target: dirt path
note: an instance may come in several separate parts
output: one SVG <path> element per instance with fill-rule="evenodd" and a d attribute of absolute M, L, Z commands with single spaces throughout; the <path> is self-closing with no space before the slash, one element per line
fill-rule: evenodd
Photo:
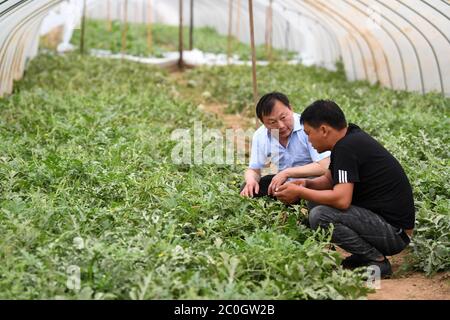
<path fill-rule="evenodd" d="M 176 96 L 182 97 L 195 103 L 199 109 L 219 119 L 224 125 L 222 129 L 243 129 L 254 128 L 255 124 L 255 119 L 251 119 L 242 115 L 237 113 L 233 114 L 226 113 L 227 105 L 222 103 L 208 101 L 205 97 L 206 92 L 197 87 L 191 87 L 185 77 L 185 74 L 176 70 L 170 70 L 170 78 L 179 86 L 178 91 L 172 93 Z"/>
<path fill-rule="evenodd" d="M 368 295 L 368 300 L 450 300 L 450 272 L 439 273 L 431 277 L 426 277 L 424 273 L 403 271 L 402 266 L 408 263 L 404 260 L 408 257 L 408 253 L 405 251 L 393 257 L 388 257 L 391 263 L 393 271 L 393 275 L 391 279 L 381 280 L 380 287 L 376 292 Z M 208 102 L 203 99 L 201 90 L 198 88 L 189 88 L 183 73 L 176 72 L 172 72 L 171 77 L 176 84 L 183 88 L 177 94 L 196 103 L 201 110 L 220 119 L 224 125 L 224 129 L 244 129 L 253 128 L 256 121 L 240 114 L 227 114 L 225 110 L 227 106 L 226 104 Z M 338 247 L 338 251 L 345 257 L 349 254 Z"/>
<path fill-rule="evenodd" d="M 369 294 L 367 298 L 370 300 L 450 300 L 450 272 L 439 273 L 431 277 L 427 277 L 424 273 L 419 272 L 405 271 L 403 267 L 407 264 L 407 259 L 409 254 L 406 250 L 396 256 L 388 257 L 392 267 L 393 275 L 390 279 L 381 280 L 379 289 L 376 289 L 376 292 Z M 350 254 L 337 247 L 337 250 L 344 258 Z"/>
<path fill-rule="evenodd" d="M 224 124 L 224 129 L 245 129 L 250 128 L 254 125 L 254 121 L 245 117 L 240 114 L 229 114 L 225 113 L 227 106 L 226 104 L 214 103 L 202 103 L 198 105 L 198 108 L 205 112 L 209 113 L 215 116 L 221 120 Z"/>
<path fill-rule="evenodd" d="M 368 295 L 368 300 L 450 300 L 450 293 L 449 276 L 440 274 L 433 277 L 429 278 L 420 273 L 413 273 L 404 277 L 396 279 L 382 280 L 380 287 L 376 292 Z"/>
<path fill-rule="evenodd" d="M 368 295 L 368 300 L 395 300 L 399 299 L 406 300 L 450 300 L 450 273 L 448 272 L 439 273 L 431 277 L 426 277 L 424 273 L 416 272 L 402 272 L 401 267 L 404 263 L 408 255 L 406 252 L 393 257 L 388 257 L 391 262 L 394 274 L 392 279 L 381 280 L 380 289 L 376 290 L 376 292 Z"/>

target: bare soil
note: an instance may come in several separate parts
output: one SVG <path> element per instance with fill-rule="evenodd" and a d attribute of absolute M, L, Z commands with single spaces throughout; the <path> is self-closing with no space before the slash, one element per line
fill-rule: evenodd
<path fill-rule="evenodd" d="M 381 280 L 380 289 L 376 290 L 376 292 L 368 295 L 368 300 L 450 300 L 450 273 L 448 272 L 437 273 L 431 277 L 427 277 L 424 273 L 418 272 L 405 272 L 401 270 L 401 266 L 405 264 L 408 253 L 405 251 L 393 257 L 388 257 L 391 263 L 393 271 L 393 278 Z"/>
<path fill-rule="evenodd" d="M 387 257 L 391 263 L 393 274 L 391 278 L 381 280 L 380 284 L 380 288 L 373 293 L 368 294 L 367 298 L 370 300 L 450 300 L 450 272 L 444 272 L 438 273 L 430 277 L 421 272 L 411 271 L 406 271 L 407 261 L 409 254 L 408 250 L 405 250 L 398 255 Z M 344 257 L 351 255 L 340 248 L 336 250 Z"/>

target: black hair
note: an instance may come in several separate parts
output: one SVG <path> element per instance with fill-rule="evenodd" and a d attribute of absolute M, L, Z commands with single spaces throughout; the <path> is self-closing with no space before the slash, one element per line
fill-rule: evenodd
<path fill-rule="evenodd" d="M 328 125 L 337 130 L 343 129 L 347 126 L 347 122 L 344 114 L 340 107 L 333 101 L 329 100 L 317 100 L 311 104 L 305 109 L 301 115 L 300 123 L 302 124 L 306 123 L 312 127 L 317 128 L 324 123 Z"/>
<path fill-rule="evenodd" d="M 282 93 L 278 92 L 273 92 L 265 94 L 261 97 L 257 104 L 256 109 L 256 114 L 258 118 L 262 121 L 262 117 L 265 116 L 269 115 L 272 111 L 276 101 L 280 101 L 283 104 L 288 108 L 291 109 L 289 100 L 287 96 Z"/>

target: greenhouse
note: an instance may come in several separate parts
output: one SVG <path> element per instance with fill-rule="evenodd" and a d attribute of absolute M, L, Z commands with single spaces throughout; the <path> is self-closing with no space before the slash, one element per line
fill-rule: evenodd
<path fill-rule="evenodd" d="M 450 300 L 450 2 L 440 0 L 0 0 L 0 300 L 57 300 L 306 300 L 401 299 Z"/>

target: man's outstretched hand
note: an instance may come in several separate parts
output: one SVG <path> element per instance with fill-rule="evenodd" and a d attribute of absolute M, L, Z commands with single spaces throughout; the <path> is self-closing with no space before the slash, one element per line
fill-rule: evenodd
<path fill-rule="evenodd" d="M 259 185 L 258 181 L 254 180 L 251 180 L 247 182 L 240 194 L 242 196 L 246 197 L 250 197 L 250 198 L 259 193 Z"/>

